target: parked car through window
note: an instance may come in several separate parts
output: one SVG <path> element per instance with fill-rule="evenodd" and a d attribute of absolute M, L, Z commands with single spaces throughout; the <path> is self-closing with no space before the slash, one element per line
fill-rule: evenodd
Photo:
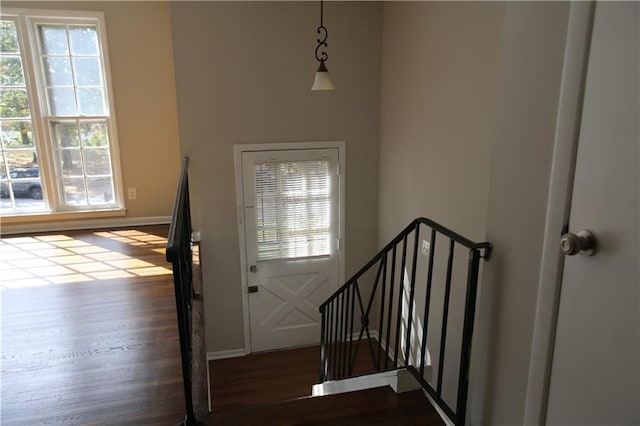
<path fill-rule="evenodd" d="M 27 169 L 20 169 L 12 170 L 9 174 L 10 178 L 10 182 L 2 181 L 0 184 L 0 197 L 5 198 L 9 198 L 9 185 L 15 198 L 28 197 L 39 200 L 43 198 L 41 183 L 38 168 L 29 168 Z"/>

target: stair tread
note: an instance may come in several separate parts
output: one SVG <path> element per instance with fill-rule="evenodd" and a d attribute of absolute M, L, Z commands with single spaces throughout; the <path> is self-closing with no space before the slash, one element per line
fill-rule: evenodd
<path fill-rule="evenodd" d="M 210 413 L 205 425 L 223 426 L 228 425 L 300 425 L 328 424 L 353 425 L 359 424 L 412 425 L 422 425 L 437 426 L 445 424 L 428 400 L 420 390 L 397 395 L 389 386 L 376 388 L 320 397 L 309 397 L 236 409 L 217 411 Z"/>

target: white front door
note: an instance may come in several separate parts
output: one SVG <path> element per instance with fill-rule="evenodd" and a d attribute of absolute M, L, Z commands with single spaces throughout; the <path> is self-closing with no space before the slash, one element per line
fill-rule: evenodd
<path fill-rule="evenodd" d="M 599 248 L 594 256 L 568 256 L 565 260 L 548 397 L 546 425 L 640 425 L 640 285 L 639 130 L 639 22 L 640 10 L 638 2 L 620 3 L 603 2 L 596 5 L 582 117 L 569 226 L 572 233 L 586 228 L 594 232 Z"/>
<path fill-rule="evenodd" d="M 319 306 L 339 286 L 339 235 L 340 225 L 338 148 L 254 151 L 241 152 L 245 252 L 251 351 L 261 351 L 319 343 L 321 332 Z"/>

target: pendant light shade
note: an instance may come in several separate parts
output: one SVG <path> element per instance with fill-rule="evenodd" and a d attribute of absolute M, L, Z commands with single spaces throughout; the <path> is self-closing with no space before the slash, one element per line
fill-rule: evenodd
<path fill-rule="evenodd" d="M 313 85 L 311 89 L 312 91 L 325 90 L 334 90 L 334 86 L 330 78 L 330 75 L 323 61 L 321 61 L 320 65 L 317 72 L 316 72 L 314 81 Z"/>
<path fill-rule="evenodd" d="M 321 0 L 320 26 L 318 27 L 317 32 L 320 36 L 317 40 L 318 45 L 315 50 L 315 55 L 317 60 L 320 64 L 315 76 L 314 82 L 311 91 L 330 90 L 334 90 L 334 86 L 332 82 L 328 71 L 324 62 L 328 59 L 328 53 L 323 49 L 327 47 L 326 41 L 328 37 L 328 32 L 326 28 L 323 24 L 323 1 Z"/>

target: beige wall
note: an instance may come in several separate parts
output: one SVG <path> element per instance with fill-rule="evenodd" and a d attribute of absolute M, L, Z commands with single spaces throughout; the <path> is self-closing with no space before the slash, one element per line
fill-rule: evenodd
<path fill-rule="evenodd" d="M 384 7 L 383 58 L 381 106 L 379 213 L 379 244 L 383 244 L 413 217 L 422 215 L 430 217 L 476 240 L 487 240 L 494 244 L 494 256 L 484 266 L 478 306 L 479 321 L 475 332 L 472 361 L 469 423 L 493 425 L 523 424 L 530 356 L 554 133 L 567 18 L 567 3 L 419 3 L 387 2 Z"/>
<path fill-rule="evenodd" d="M 310 92 L 317 63 L 314 57 L 319 19 L 319 4 L 306 2 L 176 2 L 171 4 L 172 25 L 182 152 L 191 157 L 190 174 L 194 227 L 201 232 L 205 287 L 207 351 L 242 349 L 244 345 L 243 332 L 240 267 L 233 150 L 235 144 L 252 143 L 345 140 L 346 147 L 346 274 L 351 274 L 373 255 L 376 247 L 380 55 L 382 4 L 362 2 L 329 2 L 325 4 L 325 24 L 329 31 L 327 64 L 337 89 L 332 92 Z"/>
<path fill-rule="evenodd" d="M 426 216 L 473 239 L 483 239 L 485 232 L 491 151 L 495 130 L 495 115 L 497 75 L 499 67 L 503 4 L 483 3 L 387 2 L 384 9 L 383 58 L 381 101 L 379 217 L 379 244 L 386 243 L 415 217 Z"/>
<path fill-rule="evenodd" d="M 384 8 L 380 159 L 379 208 L 379 245 L 383 246 L 415 217 L 428 217 L 478 242 L 485 240 L 492 147 L 495 137 L 497 90 L 504 4 L 494 3 L 387 2 Z M 461 250 L 456 258 L 451 300 L 451 309 L 445 366 L 458 365 L 465 298 L 466 257 Z M 441 239 L 436 254 L 430 311 L 428 348 L 437 367 L 439 348 L 439 337 L 446 268 L 446 245 Z M 443 398 L 455 408 L 458 375 L 454 368 L 446 366 L 443 378 Z M 425 295 L 426 279 L 418 278 L 416 286 L 416 320 L 421 324 Z M 417 277 L 426 277 L 426 257 L 419 255 Z"/>
<path fill-rule="evenodd" d="M 523 424 L 533 328 L 539 278 L 551 165 L 568 17 L 568 3 L 509 3 L 506 8 L 497 113 L 496 137 L 493 150 L 487 229 L 487 238 L 495 247 L 492 260 L 485 265 L 479 306 L 480 318 L 475 350 L 476 372 L 474 408 L 479 424 Z"/>
<path fill-rule="evenodd" d="M 175 84 L 169 8 L 167 2 L 58 2 L 54 1 L 34 2 L 15 2 L 3 1 L 3 7 L 50 9 L 104 12 L 106 24 L 115 107 L 118 131 L 118 137 L 127 212 L 127 219 L 164 216 L 170 216 L 179 174 L 180 162 Z M 137 188 L 137 201 L 126 200 L 126 190 L 129 186 Z"/>

